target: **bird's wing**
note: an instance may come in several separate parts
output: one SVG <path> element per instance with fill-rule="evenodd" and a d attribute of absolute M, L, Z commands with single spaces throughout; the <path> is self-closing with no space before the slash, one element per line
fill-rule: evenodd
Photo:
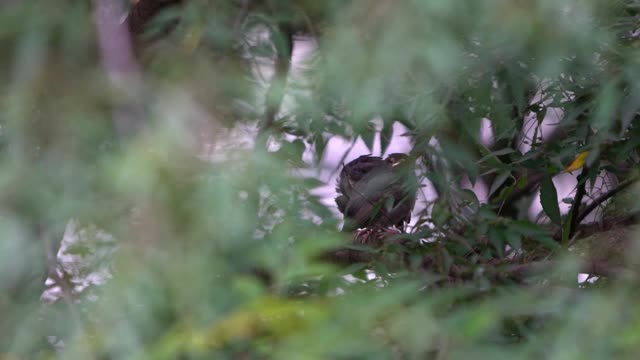
<path fill-rule="evenodd" d="M 352 161 L 344 166 L 337 181 L 337 188 L 338 196 L 335 200 L 339 210 L 345 215 L 345 224 L 342 230 L 349 231 L 374 225 L 386 227 L 395 225 L 401 228 L 410 220 L 412 211 L 415 204 L 418 187 L 418 182 L 414 172 L 415 167 L 410 164 L 396 164 L 378 157 L 368 155 L 364 155 Z"/>
<path fill-rule="evenodd" d="M 367 155 L 363 155 L 345 165 L 342 170 L 338 179 L 336 189 L 338 196 L 335 200 L 339 210 L 346 215 L 347 204 L 353 195 L 356 184 L 369 176 L 376 169 L 388 165 L 381 159 L 383 158 Z"/>
<path fill-rule="evenodd" d="M 411 220 L 411 214 L 415 205 L 419 186 L 419 182 L 415 172 L 415 165 L 410 163 L 403 166 L 394 167 L 394 172 L 396 176 L 396 180 L 394 186 L 392 186 L 395 201 L 393 209 L 389 211 L 390 217 L 394 220 L 393 224 L 401 228 Z"/>
<path fill-rule="evenodd" d="M 335 201 L 339 211 L 344 214 L 349 200 L 345 195 L 339 194 L 335 199 Z"/>
<path fill-rule="evenodd" d="M 390 195 L 388 189 L 393 180 L 393 175 L 389 168 L 377 168 L 364 177 L 354 185 L 344 211 L 345 217 L 351 218 L 354 228 L 372 225 L 372 224 L 381 225 L 390 224 L 388 218 L 386 202 Z"/>

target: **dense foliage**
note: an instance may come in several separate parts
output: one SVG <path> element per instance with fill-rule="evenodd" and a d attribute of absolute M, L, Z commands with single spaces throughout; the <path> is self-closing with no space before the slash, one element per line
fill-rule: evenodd
<path fill-rule="evenodd" d="M 120 359 L 272 358 L 276 359 L 427 358 L 635 358 L 640 348 L 638 237 L 633 225 L 640 210 L 635 192 L 640 156 L 640 1 L 388 0 L 223 0 L 53 1 L 21 0 L 0 3 L 0 358 Z M 335 177 L 351 146 L 360 141 L 381 155 L 398 139 L 410 139 L 409 157 L 416 160 L 421 189 L 411 225 L 405 232 L 395 230 L 339 232 L 341 217 L 319 187 L 335 187 Z"/>

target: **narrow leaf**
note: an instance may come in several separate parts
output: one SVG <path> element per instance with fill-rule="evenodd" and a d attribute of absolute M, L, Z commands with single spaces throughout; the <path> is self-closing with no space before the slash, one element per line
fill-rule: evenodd
<path fill-rule="evenodd" d="M 361 137 L 370 152 L 372 152 L 373 151 L 374 141 L 376 133 L 374 130 L 370 130 L 368 129 L 361 133 Z"/>
<path fill-rule="evenodd" d="M 581 168 L 585 163 L 589 154 L 589 151 L 584 151 L 580 153 L 579 153 L 571 163 L 570 165 L 566 167 L 564 171 L 567 172 L 571 172 Z"/>
<path fill-rule="evenodd" d="M 542 179 L 540 193 L 540 199 L 542 207 L 544 211 L 549 217 L 551 221 L 559 225 L 561 224 L 561 217 L 558 202 L 557 192 L 554 184 L 550 176 L 548 175 Z"/>
<path fill-rule="evenodd" d="M 491 185 L 489 192 L 487 196 L 489 197 L 506 181 L 509 177 L 511 173 L 509 170 L 504 170 L 495 177 Z"/>
<path fill-rule="evenodd" d="M 390 144 L 391 140 L 393 136 L 393 124 L 388 122 L 383 125 L 380 136 L 381 146 L 381 154 L 385 154 L 387 149 Z"/>
<path fill-rule="evenodd" d="M 482 163 L 485 161 L 491 158 L 496 158 L 496 157 L 505 155 L 510 154 L 515 152 L 515 150 L 507 147 L 502 149 L 491 152 L 488 154 L 484 156 L 479 160 L 475 163 L 478 164 Z"/>

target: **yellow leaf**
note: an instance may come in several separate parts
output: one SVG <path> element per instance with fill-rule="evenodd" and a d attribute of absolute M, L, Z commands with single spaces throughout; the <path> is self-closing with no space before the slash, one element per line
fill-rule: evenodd
<path fill-rule="evenodd" d="M 18 357 L 10 354 L 0 354 L 0 360 L 20 360 L 22 359 Z"/>
<path fill-rule="evenodd" d="M 314 302 L 303 302 L 272 298 L 263 298 L 256 302 L 240 308 L 218 321 L 208 332 L 205 338 L 198 339 L 198 343 L 206 342 L 209 346 L 218 347 L 235 340 L 247 340 L 259 336 L 268 334 L 276 338 L 283 338 L 302 331 L 321 319 L 325 316 L 324 306 L 320 303 Z"/>
<path fill-rule="evenodd" d="M 205 30 L 204 26 L 198 24 L 193 26 L 182 41 L 182 45 L 184 49 L 188 52 L 193 52 L 200 44 Z"/>
<path fill-rule="evenodd" d="M 570 172 L 574 171 L 583 167 L 589 154 L 589 151 L 584 151 L 580 153 L 579 153 L 569 166 L 565 169 L 565 172 Z"/>

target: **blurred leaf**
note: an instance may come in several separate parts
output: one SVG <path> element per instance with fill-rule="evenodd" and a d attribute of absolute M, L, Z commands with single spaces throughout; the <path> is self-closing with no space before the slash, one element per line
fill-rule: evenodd
<path fill-rule="evenodd" d="M 374 142 L 376 134 L 375 130 L 370 129 L 366 129 L 361 135 L 361 137 L 368 149 L 370 153 L 373 151 Z"/>
<path fill-rule="evenodd" d="M 638 346 L 637 255 L 635 220 L 637 189 L 630 185 L 603 204 L 601 225 L 581 224 L 567 252 L 569 220 L 563 222 L 556 194 L 569 192 L 553 174 L 588 167 L 585 199 L 593 199 L 636 178 L 640 154 L 638 1 L 311 1 L 198 1 L 156 0 L 75 2 L 13 1 L 0 5 L 0 162 L 0 356 L 28 359 L 179 359 L 300 359 L 545 358 L 572 359 L 635 358 Z M 419 193 L 408 229 L 373 227 L 358 230 L 362 236 L 336 230 L 339 217 L 333 201 L 337 162 L 348 147 L 354 156 L 373 151 L 379 129 L 381 155 L 400 148 L 418 158 Z M 390 210 L 396 193 L 381 200 L 354 196 L 353 212 Z M 528 220 L 539 184 L 543 212 L 551 221 Z M 261 129 L 266 103 L 279 106 L 276 122 Z M 292 59 L 280 58 L 289 39 L 294 40 Z M 132 38 L 120 31 L 137 18 Z M 487 189 L 489 204 L 477 199 Z M 377 176 L 362 169 L 367 182 Z M 579 245 L 599 245 L 586 252 Z M 122 18 L 125 2 L 132 10 Z"/>
<path fill-rule="evenodd" d="M 386 122 L 383 126 L 382 130 L 380 134 L 381 146 L 381 154 L 385 154 L 387 149 L 390 144 L 392 139 L 393 139 L 393 125 L 394 124 Z"/>
<path fill-rule="evenodd" d="M 268 336 L 274 340 L 281 340 L 300 331 L 321 319 L 326 315 L 321 303 L 314 304 L 309 302 L 292 302 L 275 298 L 265 298 L 232 313 L 217 322 L 206 334 L 206 344 L 215 347 L 219 347 L 233 341 L 246 340 L 258 336 Z"/>
<path fill-rule="evenodd" d="M 509 170 L 503 170 L 495 177 L 487 194 L 487 197 L 491 197 L 491 196 L 496 190 L 502 186 L 507 179 L 511 176 L 511 171 Z"/>
<path fill-rule="evenodd" d="M 554 184 L 550 176 L 546 175 L 541 181 L 540 196 L 540 200 L 544 211 L 549 217 L 551 221 L 559 225 L 561 224 L 561 220 L 560 209 L 559 209 L 557 192 Z"/>
<path fill-rule="evenodd" d="M 540 110 L 536 112 L 536 117 L 538 125 L 541 126 L 543 122 L 543 121 L 546 117 L 548 109 L 548 108 L 549 107 L 545 106 L 540 109 Z"/>
<path fill-rule="evenodd" d="M 488 159 L 513 153 L 515 152 L 515 150 L 510 148 L 506 148 L 495 151 L 493 151 L 488 154 L 484 156 L 475 163 L 479 164 L 484 162 Z"/>

